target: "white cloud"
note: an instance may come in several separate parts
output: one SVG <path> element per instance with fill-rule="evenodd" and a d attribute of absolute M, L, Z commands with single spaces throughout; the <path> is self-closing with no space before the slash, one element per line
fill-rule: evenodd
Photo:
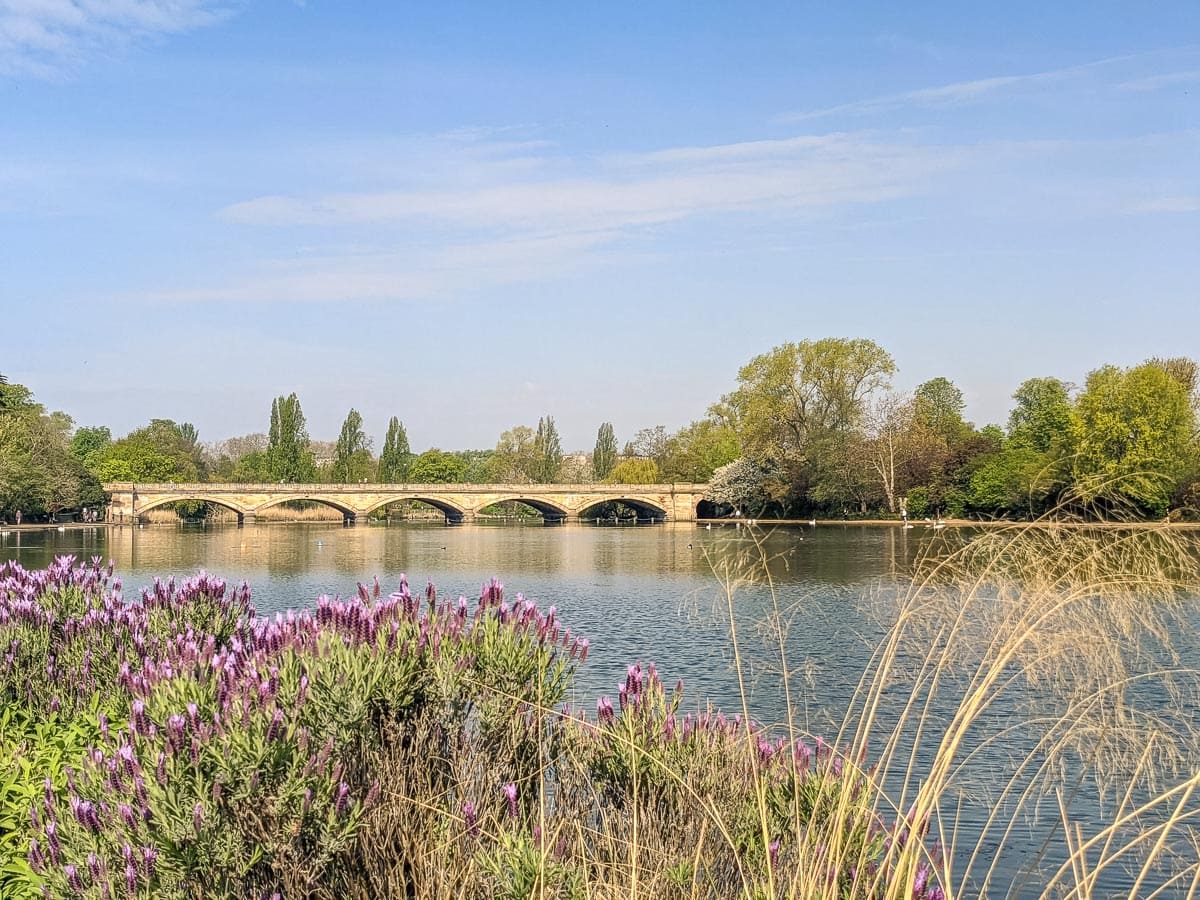
<path fill-rule="evenodd" d="M 267 196 L 235 204 L 220 211 L 223 217 L 240 223 L 266 225 L 343 225 L 434 221 L 455 226 L 521 233 L 553 232 L 557 234 L 642 227 L 701 215 L 748 211 L 790 210 L 882 201 L 906 194 L 932 174 L 956 163 L 954 150 L 880 142 L 858 135 L 837 134 L 669 150 L 576 163 L 574 174 L 537 180 L 503 180 L 466 189 L 341 193 L 315 197 Z M 546 169 L 561 173 L 564 165 L 551 165 Z"/>
<path fill-rule="evenodd" d="M 1154 91 L 1166 87 L 1196 83 L 1200 83 L 1200 70 L 1166 73 L 1124 82 L 1118 85 L 1119 89 L 1127 91 L 1140 92 Z"/>
<path fill-rule="evenodd" d="M 0 72 L 53 79 L 76 67 L 89 57 L 121 50 L 135 42 L 190 30 L 215 23 L 229 14 L 229 5 L 219 0 L 0 0 Z"/>
<path fill-rule="evenodd" d="M 1120 56 L 1047 71 L 1023 74 L 994 76 L 879 96 L 818 109 L 785 114 L 777 118 L 780 123 L 806 121 L 836 115 L 866 115 L 907 107 L 938 108 L 976 102 L 983 98 L 1009 89 L 1053 85 L 1077 77 L 1090 70 L 1129 60 L 1131 56 Z"/>
<path fill-rule="evenodd" d="M 451 296 L 465 290 L 551 278 L 584 266 L 592 250 L 621 238 L 617 233 L 600 232 L 559 236 L 530 237 L 429 248 L 403 249 L 390 252 L 325 255 L 300 260 L 284 259 L 264 262 L 255 271 L 243 272 L 216 286 L 148 292 L 143 299 L 171 303 L 198 303 L 221 302 L 234 304 L 399 301 Z"/>
<path fill-rule="evenodd" d="M 1200 212 L 1200 196 L 1169 196 L 1147 201 L 1138 205 L 1137 211 L 1147 213 L 1181 213 Z"/>

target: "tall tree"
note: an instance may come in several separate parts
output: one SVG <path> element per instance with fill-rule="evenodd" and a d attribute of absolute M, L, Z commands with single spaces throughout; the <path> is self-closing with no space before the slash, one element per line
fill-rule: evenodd
<path fill-rule="evenodd" d="M 296 394 L 292 393 L 286 397 L 280 396 L 273 401 L 268 436 L 267 457 L 268 467 L 272 480 L 287 482 L 303 482 L 312 480 L 315 475 L 315 467 L 304 415 Z"/>
<path fill-rule="evenodd" d="M 1069 394 L 1070 386 L 1056 377 L 1030 378 L 1021 384 L 1013 394 L 1016 404 L 1009 416 L 1008 427 L 1009 440 L 1015 447 L 1031 449 L 1040 453 L 1063 449 L 1069 438 L 1072 405 Z"/>
<path fill-rule="evenodd" d="M 923 383 L 915 389 L 913 397 L 913 413 L 915 420 L 950 445 L 955 443 L 971 432 L 971 427 L 963 420 L 964 400 L 962 391 L 947 378 L 938 377 Z"/>
<path fill-rule="evenodd" d="M 537 480 L 538 463 L 535 431 L 527 426 L 518 425 L 501 433 L 495 448 L 486 463 L 487 479 L 495 483 L 526 483 Z"/>
<path fill-rule="evenodd" d="M 660 475 L 666 481 L 702 483 L 707 482 L 715 470 L 738 458 L 740 449 L 736 431 L 711 417 L 691 423 L 667 439 Z"/>
<path fill-rule="evenodd" d="M 535 460 L 534 481 L 540 483 L 552 483 L 558 480 L 562 465 L 563 457 L 560 438 L 553 418 L 548 415 L 539 421 L 534 441 Z"/>
<path fill-rule="evenodd" d="M 638 430 L 631 441 L 626 444 L 624 456 L 635 457 L 653 460 L 661 469 L 669 452 L 668 443 L 670 438 L 665 425 L 659 425 Z"/>
<path fill-rule="evenodd" d="M 378 481 L 385 483 L 399 483 L 407 480 L 412 458 L 408 437 L 403 423 L 394 415 L 390 420 L 379 462 Z"/>
<path fill-rule="evenodd" d="M 617 462 L 617 442 L 613 425 L 609 422 L 603 422 L 599 428 L 594 448 L 592 462 L 594 480 L 603 481 L 609 474 Z"/>
<path fill-rule="evenodd" d="M 859 427 L 867 398 L 886 385 L 896 366 L 890 355 L 871 340 L 829 338 L 785 344 L 752 359 L 738 374 L 738 388 L 710 410 L 713 416 L 736 427 L 744 453 L 775 481 L 764 486 L 774 500 L 787 504 L 803 503 L 812 483 L 826 478 L 817 468 L 822 452 L 847 445 L 845 437 Z M 817 492 L 831 497 L 840 491 L 835 478 Z"/>
<path fill-rule="evenodd" d="M 1157 364 L 1148 363 L 1125 371 L 1109 365 L 1090 373 L 1072 412 L 1073 474 L 1080 498 L 1105 504 L 1131 502 L 1141 510 L 1158 516 L 1166 512 L 1177 482 L 1194 465 L 1196 414 L 1184 386 Z"/>
<path fill-rule="evenodd" d="M 361 481 L 368 476 L 371 468 L 370 451 L 370 443 L 362 427 L 362 416 L 352 407 L 343 423 L 336 445 L 332 471 L 332 481 L 339 483 L 348 483 Z"/>

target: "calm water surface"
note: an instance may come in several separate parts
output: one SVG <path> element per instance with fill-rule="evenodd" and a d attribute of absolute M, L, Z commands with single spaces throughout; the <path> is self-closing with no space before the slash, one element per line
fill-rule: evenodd
<path fill-rule="evenodd" d="M 735 592 L 732 606 L 752 713 L 762 722 L 780 722 L 784 716 L 777 631 L 762 627 L 776 607 L 787 614 L 786 661 L 793 673 L 794 706 L 801 726 L 813 733 L 833 734 L 874 646 L 886 631 L 885 599 L 902 581 L 926 542 L 958 538 L 925 530 L 835 525 L 756 532 L 757 548 L 744 529 L 676 523 L 649 527 L 536 526 L 308 525 L 262 525 L 243 528 L 178 526 L 13 533 L 0 540 L 0 560 L 15 559 L 27 568 L 43 567 L 59 554 L 112 558 L 129 597 L 158 576 L 188 576 L 203 568 L 232 582 L 248 581 L 259 613 L 309 607 L 320 594 L 350 594 L 377 575 L 385 592 L 394 590 L 403 572 L 416 592 L 431 580 L 442 594 L 477 596 L 481 583 L 497 575 L 510 599 L 518 592 L 544 606 L 557 605 L 564 623 L 591 640 L 592 654 L 576 678 L 574 701 L 592 708 L 598 695 L 614 695 L 630 661 L 656 662 L 667 684 L 683 678 L 692 709 L 708 701 L 732 711 L 742 707 L 732 662 L 729 606 L 712 566 L 749 550 L 768 560 L 775 594 L 760 585 L 743 585 Z M 959 845 L 973 847 L 988 811 L 987 793 L 1002 782 L 1014 759 L 1028 754 L 1031 735 L 1018 727 L 971 759 L 962 776 L 978 788 L 959 819 Z M 1001 855 L 1001 883 L 1022 885 L 991 896 L 1037 896 L 1037 875 L 1020 874 L 1036 856 L 1052 859 L 1062 851 L 1056 809 L 1041 822 L 1030 822 L 1001 843 L 983 838 L 985 856 Z M 1006 698 L 992 713 L 989 724 L 999 730 L 1018 720 L 1017 698 Z M 1117 877 L 1102 885 L 1102 896 L 1128 889 L 1128 881 Z M 1200 665 L 1200 651 L 1188 643 L 1182 664 Z M 1098 820 L 1104 815 L 1098 806 L 1084 807 L 1075 814 Z"/>

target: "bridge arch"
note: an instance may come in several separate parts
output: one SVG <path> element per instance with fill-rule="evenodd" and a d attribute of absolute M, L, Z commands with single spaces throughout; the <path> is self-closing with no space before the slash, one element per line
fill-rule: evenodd
<path fill-rule="evenodd" d="M 276 499 L 269 500 L 248 511 L 256 514 L 266 509 L 290 502 L 301 502 L 318 503 L 332 508 L 342 513 L 345 518 L 353 520 L 358 512 L 349 506 L 327 497 L 317 494 L 301 496 L 287 496 Z"/>
<path fill-rule="evenodd" d="M 565 519 L 571 515 L 570 511 L 559 505 L 540 498 L 531 498 L 519 493 L 515 493 L 511 495 L 501 495 L 495 500 L 488 499 L 487 507 L 506 502 L 518 502 L 526 505 L 536 510 L 548 521 L 552 521 Z"/>
<path fill-rule="evenodd" d="M 139 516 L 152 510 L 168 505 L 181 502 L 203 502 L 222 507 L 236 513 L 240 521 L 244 514 L 252 511 L 223 497 L 209 496 L 199 493 L 184 492 L 179 494 L 165 497 L 157 497 L 137 505 L 136 512 Z"/>
<path fill-rule="evenodd" d="M 437 498 L 416 494 L 399 494 L 387 497 L 372 504 L 366 508 L 365 513 L 369 515 L 373 511 L 394 503 L 405 501 L 411 501 L 420 502 L 433 507 L 442 512 L 450 522 L 459 522 L 466 516 L 466 510 L 442 498 Z"/>
<path fill-rule="evenodd" d="M 622 503 L 635 509 L 639 518 L 666 519 L 669 512 L 656 500 L 644 497 L 634 496 L 614 496 L 591 502 L 580 510 L 579 517 L 584 520 L 595 517 L 594 510 L 607 503 Z"/>

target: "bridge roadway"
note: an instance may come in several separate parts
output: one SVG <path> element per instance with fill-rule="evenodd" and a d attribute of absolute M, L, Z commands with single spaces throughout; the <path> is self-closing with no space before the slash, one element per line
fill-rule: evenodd
<path fill-rule="evenodd" d="M 699 502 L 704 500 L 708 485 L 685 483 L 657 484 L 245 484 L 234 483 L 162 484 L 120 482 L 103 484 L 112 497 L 107 521 L 133 523 L 152 509 L 180 501 L 202 501 L 226 507 L 237 514 L 239 524 L 252 524 L 261 510 L 289 501 L 319 502 L 340 510 L 348 524 L 385 505 L 406 500 L 420 501 L 442 510 L 449 524 L 470 523 L 483 508 L 502 501 L 519 501 L 539 510 L 548 521 L 587 518 L 587 513 L 602 502 L 619 501 L 637 509 L 640 517 L 679 521 L 695 521 Z"/>

